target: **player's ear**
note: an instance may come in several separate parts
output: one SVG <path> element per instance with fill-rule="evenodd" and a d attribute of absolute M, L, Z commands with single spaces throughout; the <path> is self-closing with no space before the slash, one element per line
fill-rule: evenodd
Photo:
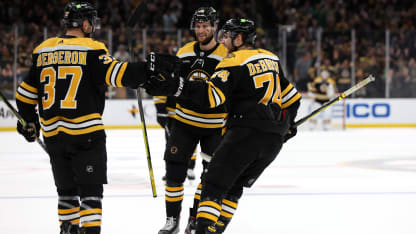
<path fill-rule="evenodd" d="M 87 33 L 91 33 L 92 29 L 92 27 L 89 21 L 88 20 L 84 20 L 82 25 L 83 29 L 84 32 Z"/>
<path fill-rule="evenodd" d="M 236 37 L 234 43 L 236 47 L 237 45 L 237 47 L 242 45 L 244 43 L 243 40 L 243 36 L 240 32 Z"/>

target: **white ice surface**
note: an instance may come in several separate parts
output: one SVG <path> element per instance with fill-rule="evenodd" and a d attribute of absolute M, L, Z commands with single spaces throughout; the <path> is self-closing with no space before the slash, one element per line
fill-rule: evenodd
<path fill-rule="evenodd" d="M 298 136 L 285 145 L 278 157 L 251 189 L 246 189 L 236 213 L 226 233 L 289 234 L 416 234 L 416 129 L 362 129 L 356 130 L 321 132 L 299 132 Z M 103 205 L 103 217 L 102 234 L 122 234 L 156 234 L 165 223 L 164 196 L 164 184 L 161 178 L 164 173 L 164 163 L 162 159 L 164 148 L 164 132 L 160 129 L 148 130 L 149 142 L 158 197 L 153 199 L 151 190 L 145 151 L 141 130 L 107 130 L 108 170 L 109 184 L 105 186 Z M 15 132 L 0 132 L 0 234 L 58 234 L 58 223 L 56 211 L 56 194 L 49 163 L 48 157 L 36 143 L 30 144 Z M 183 233 L 197 182 L 186 181 L 180 233 Z M 195 171 L 200 174 L 201 166 L 199 157 Z"/>

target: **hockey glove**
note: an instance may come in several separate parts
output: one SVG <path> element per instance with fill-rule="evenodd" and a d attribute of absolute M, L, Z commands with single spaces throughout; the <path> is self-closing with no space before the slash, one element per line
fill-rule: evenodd
<path fill-rule="evenodd" d="M 33 142 L 39 137 L 40 133 L 40 125 L 38 120 L 36 119 L 35 121 L 31 122 L 27 122 L 25 126 L 24 127 L 20 121 L 17 122 L 17 131 L 22 135 L 23 135 L 28 142 Z"/>
<path fill-rule="evenodd" d="M 181 60 L 177 57 L 173 55 L 165 54 L 161 54 L 152 52 L 148 55 L 146 63 L 146 68 L 148 72 L 152 76 L 158 75 L 158 74 L 162 72 L 165 73 L 178 73 L 181 65 Z"/>
<path fill-rule="evenodd" d="M 166 73 L 162 72 L 154 76 L 151 76 L 146 83 L 144 87 L 149 95 L 156 96 L 173 96 L 177 97 L 181 95 L 185 82 L 184 78 L 177 76 L 173 73 Z"/>
<path fill-rule="evenodd" d="M 286 142 L 297 134 L 297 127 L 293 126 L 291 126 L 288 131 L 286 135 L 285 135 L 283 140 L 284 144 Z"/>

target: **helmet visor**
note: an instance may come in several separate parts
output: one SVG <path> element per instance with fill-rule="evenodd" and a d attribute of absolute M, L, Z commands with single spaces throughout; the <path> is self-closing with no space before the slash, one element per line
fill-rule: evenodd
<path fill-rule="evenodd" d="M 227 39 L 231 37 L 231 32 L 227 30 L 221 29 L 218 33 L 218 42 L 222 43 L 223 42 Z"/>

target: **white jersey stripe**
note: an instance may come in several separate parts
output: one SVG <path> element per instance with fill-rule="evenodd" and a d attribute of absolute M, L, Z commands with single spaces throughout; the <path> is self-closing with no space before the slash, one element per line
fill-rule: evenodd
<path fill-rule="evenodd" d="M 113 87 L 116 87 L 116 80 L 117 74 L 119 70 L 119 69 L 122 64 L 121 62 L 120 62 L 116 64 L 113 70 L 111 75 L 110 82 Z"/>
<path fill-rule="evenodd" d="M 20 85 L 17 91 L 17 92 L 23 96 L 24 96 L 31 99 L 37 99 L 38 97 L 38 95 L 30 92 L 24 89 L 23 89 Z"/>
<path fill-rule="evenodd" d="M 252 61 L 254 61 L 260 59 L 271 59 L 277 61 L 279 61 L 279 58 L 276 56 L 269 55 L 263 54 L 257 54 L 259 55 L 255 55 L 248 58 L 242 63 L 241 62 L 241 66 L 246 64 Z"/>
<path fill-rule="evenodd" d="M 213 118 L 207 119 L 194 116 L 187 114 L 183 112 L 178 109 L 176 109 L 176 113 L 177 115 L 186 119 L 187 119 L 203 123 L 210 123 L 221 124 L 225 121 L 224 120 L 223 118 Z"/>
<path fill-rule="evenodd" d="M 292 87 L 294 88 L 282 98 L 282 103 L 286 103 L 288 101 L 295 95 L 296 95 L 297 91 L 296 88 Z"/>
<path fill-rule="evenodd" d="M 182 58 L 192 56 L 196 56 L 195 52 L 190 52 L 188 53 L 184 53 L 177 56 L 180 58 Z"/>
<path fill-rule="evenodd" d="M 50 47 L 46 47 L 38 50 L 37 53 L 52 52 L 52 51 L 65 50 L 74 50 L 83 51 L 92 50 L 92 48 L 84 46 L 76 45 L 57 45 L 59 46 Z"/>
<path fill-rule="evenodd" d="M 100 119 L 96 119 L 88 121 L 81 123 L 70 123 L 60 120 L 50 125 L 45 126 L 45 125 L 42 124 L 42 127 L 44 131 L 51 131 L 61 126 L 64 127 L 74 129 L 79 129 L 97 125 L 103 125 L 103 121 Z"/>

